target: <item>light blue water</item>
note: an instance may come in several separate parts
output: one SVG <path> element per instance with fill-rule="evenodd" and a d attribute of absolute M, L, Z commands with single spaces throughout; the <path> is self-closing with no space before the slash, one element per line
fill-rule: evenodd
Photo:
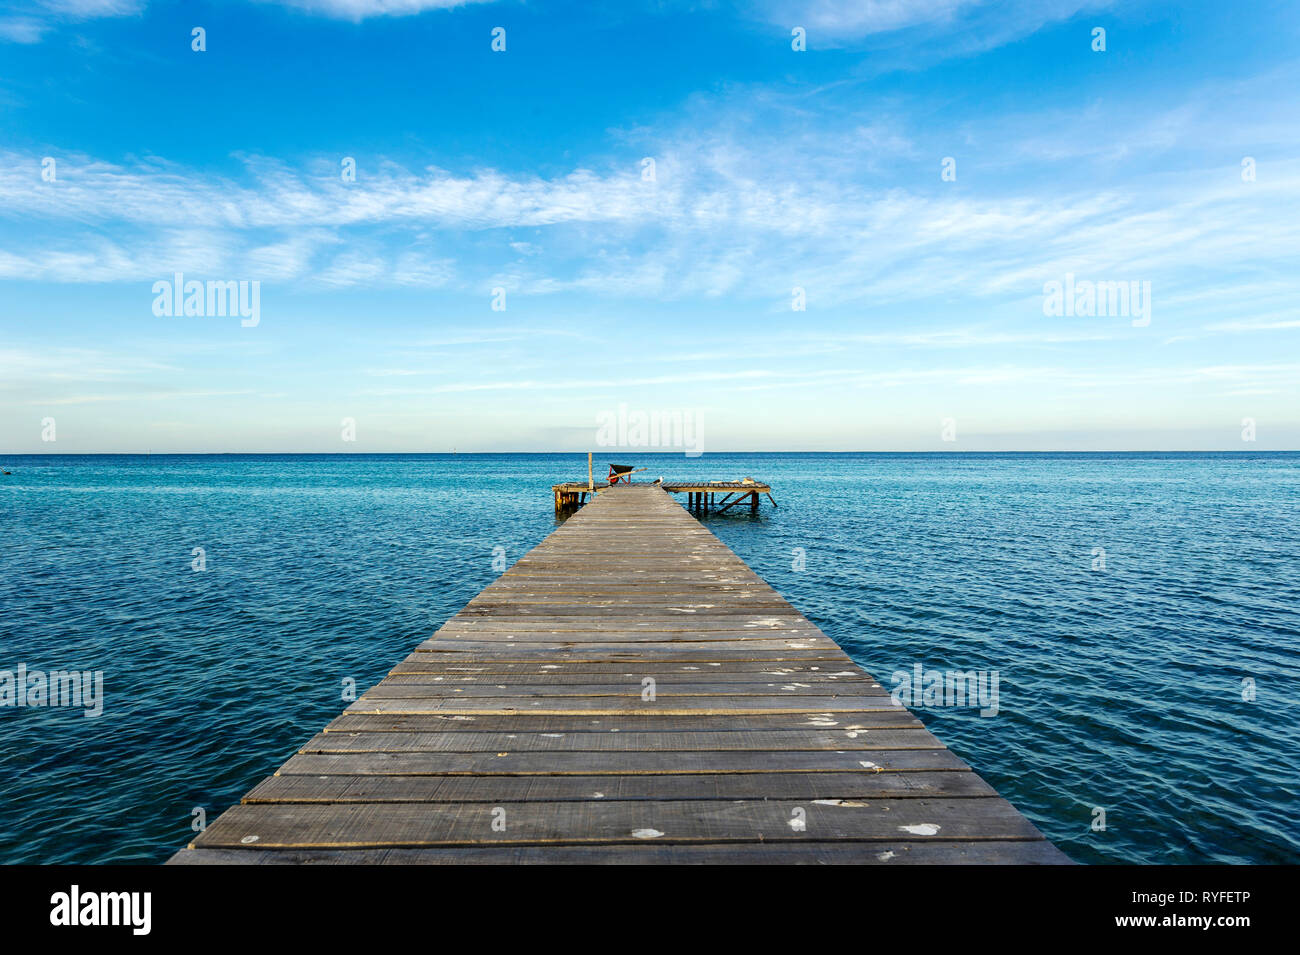
<path fill-rule="evenodd" d="M 780 508 L 711 517 L 707 526 L 887 686 L 893 671 L 926 668 L 999 671 L 1000 713 L 983 719 L 974 708 L 918 709 L 927 725 L 1079 862 L 1300 862 L 1300 455 L 768 455 L 649 456 L 621 453 L 669 477 L 756 478 L 771 481 Z M 550 484 L 585 477 L 585 460 L 576 455 L 17 457 L 0 462 L 14 473 L 0 482 L 0 668 L 104 670 L 106 708 L 96 720 L 69 709 L 0 708 L 0 862 L 160 862 L 188 841 L 194 807 L 214 818 L 342 710 L 341 680 L 368 687 L 492 579 L 493 547 L 515 559 L 554 529 Z M 207 571 L 191 571 L 194 547 L 206 549 Z M 1256 680 L 1257 700 L 1242 701 L 1242 678 Z M 1091 830 L 1096 806 L 1106 810 L 1105 832 Z M 1093 570 L 1095 546 L 1105 548 L 1106 569 Z M 804 570 L 793 569 L 795 547 L 806 553 Z"/>

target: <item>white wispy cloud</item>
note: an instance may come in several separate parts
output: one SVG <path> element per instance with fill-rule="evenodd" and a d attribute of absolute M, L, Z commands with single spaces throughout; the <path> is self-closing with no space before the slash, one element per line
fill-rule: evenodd
<path fill-rule="evenodd" d="M 208 399 L 216 397 L 226 397 L 247 396 L 257 394 L 254 389 L 222 390 L 190 390 L 160 389 L 155 391 L 108 393 L 78 394 L 67 394 L 55 396 L 47 396 L 26 400 L 26 404 L 40 407 L 97 404 L 112 402 L 172 402 L 191 399 Z"/>
<path fill-rule="evenodd" d="M 0 347 L 0 379 L 6 383 L 28 378 L 49 381 L 110 381 L 138 375 L 164 371 L 180 371 L 179 367 L 171 363 L 137 355 L 100 349 L 59 347 L 42 349 L 9 347 Z"/>
<path fill-rule="evenodd" d="M 144 7 L 144 0 L 31 0 L 19 14 L 11 15 L 0 12 L 0 40 L 24 44 L 38 43 L 53 29 L 61 23 L 76 22 L 98 18 L 126 16 L 140 13 Z"/>
<path fill-rule="evenodd" d="M 435 385 L 391 386 L 358 390 L 359 395 L 394 397 L 481 392 L 544 391 L 607 392 L 612 389 L 718 384 L 737 390 L 797 389 L 806 385 L 882 388 L 945 386 L 980 387 L 1032 383 L 1070 390 L 1085 391 L 1141 385 L 1161 387 L 1194 386 L 1209 383 L 1238 385 L 1242 390 L 1274 386 L 1294 393 L 1300 364 L 1283 362 L 1265 362 L 1207 366 L 1145 367 L 1107 370 L 1098 368 L 1079 369 L 1060 365 L 962 365 L 867 369 L 841 367 L 795 370 L 779 366 L 633 376 L 553 379 L 501 378 L 446 381 Z"/>
<path fill-rule="evenodd" d="M 1114 5 L 1116 0 L 1005 0 L 996 4 L 979 0 L 761 0 L 758 4 L 737 5 L 744 11 L 787 29 L 802 25 L 808 32 L 809 49 L 860 46 L 876 37 L 906 31 L 912 38 L 906 58 L 892 59 L 895 65 L 905 66 L 907 62 L 989 49 L 1023 38 L 1047 26 L 1070 19 L 1082 13 L 1103 10 Z"/>
<path fill-rule="evenodd" d="M 39 42 L 44 36 L 48 26 L 44 20 L 35 17 L 23 16 L 14 17 L 0 17 L 0 40 L 24 44 L 33 44 Z"/>
<path fill-rule="evenodd" d="M 37 44 L 61 24 L 74 23 L 96 19 L 140 14 L 148 8 L 147 0 L 30 0 L 20 14 L 6 14 L 0 9 L 0 40 L 24 44 Z M 287 7 L 308 14 L 358 22 L 369 18 L 408 16 L 436 10 L 446 10 L 495 2 L 495 0 L 251 0 L 256 3 Z"/>
<path fill-rule="evenodd" d="M 844 35 L 859 36 L 890 31 L 926 23 L 947 23 L 960 13 L 979 6 L 982 0 L 769 0 L 759 5 L 773 22 L 812 26 L 820 30 Z"/>
<path fill-rule="evenodd" d="M 0 153 L 0 222 L 20 227 L 0 231 L 0 278 L 71 282 L 138 280 L 175 271 L 200 271 L 343 288 L 392 285 L 476 288 L 491 280 L 528 294 L 582 292 L 613 297 L 769 299 L 775 308 L 796 285 L 806 288 L 811 307 L 887 303 L 955 294 L 1032 299 L 1045 281 L 1072 272 L 1083 278 L 1166 279 L 1162 294 L 1186 294 L 1173 272 L 1275 263 L 1300 242 L 1300 163 L 1274 164 L 1267 180 L 1244 185 L 1225 169 L 1149 178 L 1140 189 L 976 194 L 878 188 L 842 181 L 801 182 L 791 170 L 773 168 L 764 181 L 734 157 L 743 148 L 729 142 L 724 160 L 707 144 L 666 143 L 656 183 L 643 182 L 634 161 L 621 168 L 579 168 L 557 178 L 486 170 L 457 174 L 434 168 L 414 170 L 383 162 L 351 184 L 340 182 L 326 162 L 299 167 L 253 158 L 241 182 L 159 162 L 129 166 L 74 156 L 59 159 L 57 182 L 40 181 L 40 157 Z M 472 260 L 457 251 L 456 235 L 483 235 Z M 527 256 L 513 248 L 517 229 L 535 230 Z M 415 232 L 434 236 L 430 243 L 411 243 Z"/>
<path fill-rule="evenodd" d="M 1193 90 L 1187 101 L 1131 109 L 1124 130 L 1091 136 L 1068 156 L 1078 185 L 1065 185 L 1048 143 L 1081 141 L 1058 111 L 987 118 L 962 131 L 986 166 L 949 184 L 939 183 L 936 145 L 904 120 L 906 103 L 869 118 L 851 113 L 790 136 L 791 120 L 825 112 L 825 104 L 749 89 L 733 97 L 699 97 L 660 123 L 614 133 L 609 149 L 559 174 L 487 168 L 453 170 L 360 156 L 356 182 L 341 181 L 338 156 L 301 161 L 246 155 L 236 173 L 216 174 L 152 157 L 129 163 L 75 154 L 59 155 L 57 181 L 42 182 L 40 155 L 0 151 L 0 278 L 69 283 L 155 280 L 176 271 L 320 288 L 429 288 L 486 293 L 495 284 L 523 296 L 585 295 L 604 301 L 729 301 L 788 316 L 792 288 L 805 288 L 810 312 L 923 307 L 936 321 L 867 343 L 937 348 L 1083 341 L 1129 332 L 1122 328 L 1045 321 L 1041 315 L 1042 283 L 1073 273 L 1080 279 L 1150 281 L 1163 339 L 1285 328 L 1298 286 L 1287 251 L 1300 246 L 1300 161 L 1272 158 L 1260 164 L 1257 181 L 1243 182 L 1232 154 L 1266 130 L 1275 154 L 1300 146 L 1300 137 L 1245 106 L 1233 122 L 1208 121 L 1196 102 L 1221 98 L 1224 90 Z M 1078 164 L 1111 162 L 1109 146 L 1133 136 L 1147 152 L 1184 138 L 1180 151 L 1202 149 L 1201 161 L 1093 185 Z M 965 311 L 988 306 L 1038 322 L 1033 329 L 978 328 Z M 1262 104 L 1281 78 L 1272 76 L 1235 90 L 1234 100 Z M 656 182 L 642 181 L 640 157 L 656 159 Z M 1001 166 L 1015 171 L 1001 180 L 986 173 Z M 1102 111 L 1074 117 L 1104 125 Z"/>
<path fill-rule="evenodd" d="M 442 10 L 490 2 L 494 0 L 256 0 L 261 3 L 270 3 L 299 9 L 309 13 L 357 21 L 372 17 L 385 16 L 404 16 L 417 14 L 432 10 Z"/>
<path fill-rule="evenodd" d="M 1253 331 L 1271 331 L 1285 329 L 1300 328 L 1300 317 L 1275 320 L 1235 321 L 1209 324 L 1206 328 L 1212 331 L 1246 332 Z M 1297 314 L 1293 309 L 1292 314 Z"/>
<path fill-rule="evenodd" d="M 37 5 L 57 14 L 80 19 L 129 15 L 137 13 L 143 9 L 145 0 L 36 0 Z"/>

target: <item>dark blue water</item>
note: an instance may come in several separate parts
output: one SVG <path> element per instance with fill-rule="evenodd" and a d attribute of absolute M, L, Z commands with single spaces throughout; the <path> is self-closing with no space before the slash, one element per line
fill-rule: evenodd
<path fill-rule="evenodd" d="M 757 478 L 772 482 L 780 509 L 711 517 L 709 527 L 882 681 L 918 663 L 930 668 L 999 671 L 1001 712 L 989 719 L 966 707 L 918 710 L 926 724 L 1078 862 L 1300 862 L 1300 454 L 942 455 L 632 455 L 668 477 Z M 341 680 L 368 687 L 491 580 L 494 547 L 515 559 L 554 529 L 550 484 L 585 477 L 585 459 L 572 455 L 11 457 L 0 489 L 0 668 L 104 670 L 106 710 L 91 720 L 70 709 L 0 708 L 0 862 L 158 862 L 188 842 L 195 807 L 214 819 L 342 709 Z M 206 572 L 191 570 L 195 546 L 206 549 Z M 1092 830 L 1096 807 L 1106 810 L 1106 831 Z M 1245 678 L 1255 680 L 1256 700 L 1242 699 Z"/>

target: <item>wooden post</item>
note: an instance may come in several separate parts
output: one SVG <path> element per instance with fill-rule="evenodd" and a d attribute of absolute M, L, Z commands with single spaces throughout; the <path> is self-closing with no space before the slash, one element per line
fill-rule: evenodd
<path fill-rule="evenodd" d="M 592 458 L 592 453 L 588 451 L 588 477 L 589 475 L 588 490 L 590 491 L 594 490 L 594 476 Z"/>
<path fill-rule="evenodd" d="M 751 513 L 756 515 L 758 513 L 759 503 L 758 493 L 756 491 L 751 493 L 750 497 L 751 499 Z"/>

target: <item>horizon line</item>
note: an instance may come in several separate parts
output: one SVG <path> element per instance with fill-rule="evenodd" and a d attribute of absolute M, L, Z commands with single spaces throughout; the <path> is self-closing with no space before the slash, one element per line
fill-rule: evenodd
<path fill-rule="evenodd" d="M 1134 454 L 1300 454 L 1300 449 L 1153 449 L 1018 449 L 834 450 L 735 450 L 707 452 L 689 456 L 680 451 L 649 450 L 632 452 L 626 456 L 670 456 L 694 460 L 709 456 L 760 454 L 877 454 L 881 455 L 1028 454 L 1088 454 L 1097 455 Z M 101 456 L 171 457 L 192 456 L 387 456 L 401 455 L 412 456 L 531 455 L 541 456 L 594 454 L 598 452 L 572 451 L 508 451 L 162 451 L 64 451 L 42 452 L 0 452 L 0 456 L 22 457 Z M 620 453 L 628 449 L 614 449 L 614 453 Z"/>

